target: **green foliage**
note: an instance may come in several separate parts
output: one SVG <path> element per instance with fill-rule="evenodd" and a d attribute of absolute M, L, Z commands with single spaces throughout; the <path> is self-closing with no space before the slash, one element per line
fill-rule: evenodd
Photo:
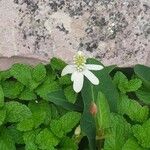
<path fill-rule="evenodd" d="M 7 102 L 5 103 L 6 115 L 6 121 L 9 122 L 19 122 L 25 119 L 25 118 L 29 118 L 32 114 L 29 108 L 24 104 L 22 104 L 16 101 L 9 101 L 11 102 Z"/>
<path fill-rule="evenodd" d="M 149 67 L 142 65 L 136 65 L 134 68 L 135 73 L 143 82 L 144 86 L 148 88 L 150 91 L 150 76 L 149 78 L 150 72 L 150 67 Z"/>
<path fill-rule="evenodd" d="M 69 149 L 76 150 L 78 149 L 78 145 L 76 142 L 76 138 L 74 135 L 74 131 L 76 127 L 80 122 L 81 114 L 77 112 L 72 112 L 75 110 L 82 111 L 81 105 L 73 104 L 77 99 L 77 95 L 72 89 L 70 77 L 66 79 L 66 77 L 60 77 L 61 71 L 66 64 L 59 59 L 55 58 L 51 60 L 51 64 L 46 65 L 40 64 L 34 67 L 24 64 L 14 64 L 9 70 L 0 72 L 0 150 L 51 150 L 55 150 L 59 148 L 63 150 Z M 54 97 L 54 101 L 52 102 L 50 101 L 48 95 L 51 93 Z M 56 92 L 61 90 L 61 94 L 56 93 L 55 97 L 52 92 Z M 70 108 L 68 112 L 63 106 L 66 108 Z M 62 134 L 61 137 L 58 138 L 59 134 Z M 62 105 L 55 105 L 60 103 Z"/>
<path fill-rule="evenodd" d="M 4 104 L 4 94 L 1 84 L 0 87 L 0 109 Z"/>
<path fill-rule="evenodd" d="M 96 122 L 94 118 L 94 117 L 90 111 L 91 104 L 94 102 L 92 101 L 94 101 L 92 92 L 93 88 L 88 80 L 85 80 L 83 89 L 82 90 L 82 95 L 84 106 L 83 114 L 81 118 L 81 124 L 80 122 L 81 128 L 81 130 L 84 132 L 88 139 L 89 145 L 89 149 L 91 150 L 95 150 L 96 148 L 96 140 L 95 142 L 96 134 Z"/>
<path fill-rule="evenodd" d="M 2 108 L 1 110 L 0 108 L 0 127 L 2 125 L 5 119 L 6 115 L 6 110 Z"/>
<path fill-rule="evenodd" d="M 121 97 L 119 105 L 119 113 L 123 114 L 122 115 L 126 114 L 132 121 L 139 122 L 143 122 L 147 120 L 149 113 L 149 108 L 146 106 L 142 106 L 136 101 L 128 98 L 128 96 L 125 95 L 121 96 Z"/>
<path fill-rule="evenodd" d="M 59 141 L 57 137 L 47 128 L 43 129 L 36 137 L 36 141 L 35 141 L 38 145 L 40 149 L 45 150 L 52 150 L 56 148 L 54 148 L 59 142 Z"/>
<path fill-rule="evenodd" d="M 40 131 L 40 129 L 35 130 L 29 131 L 24 133 L 23 138 L 25 145 L 25 150 L 38 150 L 38 147 L 35 142 L 36 138 L 36 137 Z"/>
<path fill-rule="evenodd" d="M 97 105 L 97 112 L 96 116 L 97 120 L 96 119 L 97 123 L 98 127 L 97 127 L 99 131 L 100 132 L 104 132 L 104 130 L 109 128 L 111 127 L 110 116 L 110 111 L 108 103 L 106 97 L 105 99 L 105 95 L 101 92 L 99 92 L 98 95 L 96 103 Z"/>
<path fill-rule="evenodd" d="M 62 70 L 66 65 L 66 63 L 60 59 L 59 58 L 55 58 L 55 57 L 51 59 L 51 67 L 55 70 Z"/>
<path fill-rule="evenodd" d="M 32 75 L 33 79 L 37 82 L 39 82 L 43 81 L 46 76 L 46 70 L 44 65 L 42 64 L 40 64 L 35 67 L 34 68 L 32 71 Z"/>
<path fill-rule="evenodd" d="M 97 91 L 101 91 L 105 96 L 108 102 L 110 109 L 110 111 L 115 112 L 117 111 L 117 102 L 119 99 L 119 95 L 117 89 L 113 83 L 113 82 L 109 74 L 112 69 L 113 71 L 114 67 L 115 66 L 109 66 L 111 67 L 106 67 L 102 70 L 95 72 L 95 75 L 99 78 L 100 82 L 100 84 L 99 85 L 95 87 L 94 91 L 97 90 Z"/>
<path fill-rule="evenodd" d="M 5 80 L 10 78 L 11 77 L 10 70 L 6 70 L 4 71 L 0 71 L 0 81 L 5 81 Z"/>
<path fill-rule="evenodd" d="M 23 133 L 16 129 L 16 126 L 12 125 L 8 127 L 8 131 L 10 135 L 16 144 L 24 144 L 23 137 Z"/>
<path fill-rule="evenodd" d="M 146 104 L 150 105 L 150 92 L 146 90 L 142 89 L 139 90 L 135 92 L 136 96 L 140 99 L 139 100 L 145 104 Z"/>
<path fill-rule="evenodd" d="M 49 101 L 53 103 L 58 106 L 60 106 L 67 110 L 72 110 L 81 112 L 82 110 L 82 106 L 79 104 L 73 104 L 67 101 L 65 96 L 63 90 L 57 90 L 59 91 L 52 92 L 48 94 Z"/>
<path fill-rule="evenodd" d="M 29 107 L 32 113 L 32 115 L 34 122 L 36 128 L 43 123 L 46 125 L 48 125 L 50 123 L 51 119 L 51 110 L 52 112 L 51 107 L 51 105 L 47 102 L 40 101 L 39 103 L 31 102 L 29 103 Z"/>
<path fill-rule="evenodd" d="M 30 66 L 23 64 L 14 64 L 11 69 L 10 72 L 13 77 L 21 83 L 27 87 L 31 90 L 36 89 L 43 80 L 44 82 L 44 78 L 46 77 L 46 70 L 44 66 L 45 65 L 40 64 L 33 68 Z"/>
<path fill-rule="evenodd" d="M 80 113 L 74 112 L 69 112 L 67 113 L 57 120 L 55 120 L 51 121 L 50 126 L 50 128 L 53 133 L 54 134 L 58 137 L 61 138 L 69 132 L 78 124 L 81 117 Z"/>
<path fill-rule="evenodd" d="M 29 84 L 32 78 L 31 73 L 31 67 L 27 65 L 23 64 L 14 64 L 11 69 L 10 72 L 12 76 L 24 85 L 27 86 L 29 86 Z"/>
<path fill-rule="evenodd" d="M 144 125 L 138 125 L 138 124 L 133 126 L 133 128 L 132 126 L 134 136 L 137 138 L 139 144 L 140 144 L 145 148 L 150 148 L 150 119 L 148 120 L 147 121 L 142 124 Z"/>
<path fill-rule="evenodd" d="M 91 71 L 97 76 L 100 81 L 100 85 L 94 86 L 85 78 L 83 88 L 81 93 L 77 94 L 73 91 L 71 77 L 72 76 L 68 75 L 61 77 L 61 70 L 68 64 L 57 58 L 52 58 L 50 64 L 45 65 L 39 64 L 35 67 L 24 64 L 15 64 L 8 70 L 4 71 L 0 71 L 0 150 L 80 150 L 87 149 L 94 150 L 98 149 L 109 150 L 146 150 L 150 149 L 150 131 L 149 107 L 150 101 L 150 80 L 149 76 L 150 72 L 150 68 L 142 65 L 136 65 L 133 74 L 128 74 L 125 69 L 114 69 L 116 66 L 109 66 L 99 71 Z M 87 63 L 94 64 L 98 64 L 102 65 L 98 60 L 92 59 L 87 59 Z M 80 125 L 82 131 L 77 135 L 75 132 L 76 127 Z M 86 136 L 88 138 L 82 138 Z"/>
<path fill-rule="evenodd" d="M 66 149 L 73 150 L 78 150 L 78 146 L 76 142 L 74 142 L 76 141 L 70 138 L 66 137 L 65 138 L 64 137 L 59 145 L 60 148 L 61 146 L 60 150 L 68 150 Z"/>
<path fill-rule="evenodd" d="M 19 83 L 21 82 L 11 81 L 4 81 L 6 82 L 2 83 L 3 93 L 4 91 L 4 96 L 8 98 L 13 99 L 17 98 L 22 91 L 24 87 L 23 84 Z"/>
<path fill-rule="evenodd" d="M 113 80 L 115 84 L 116 84 L 118 88 L 122 93 L 131 92 L 138 90 L 141 86 L 142 85 L 142 81 L 141 80 L 136 78 L 135 79 L 131 79 L 129 82 L 127 78 L 122 72 L 119 71 L 115 74 L 114 79 L 115 80 Z"/>
<path fill-rule="evenodd" d="M 140 65 L 136 65 L 134 69 L 135 72 L 136 73 L 132 75 L 132 79 L 130 81 L 126 76 L 126 75 L 119 71 L 116 72 L 113 78 L 113 83 L 117 86 L 120 96 L 118 103 L 118 114 L 122 116 L 122 117 L 126 122 L 122 123 L 125 125 L 127 121 L 130 126 L 130 132 L 127 138 L 124 133 L 120 134 L 120 137 L 118 131 L 116 131 L 116 135 L 119 137 L 117 141 L 116 139 L 115 145 L 120 145 L 116 147 L 110 147 L 114 144 L 110 143 L 115 139 L 113 135 L 112 141 L 106 141 L 110 138 L 105 137 L 104 149 L 105 150 L 105 148 L 111 150 L 115 149 L 130 150 L 148 150 L 150 141 L 149 142 L 149 138 L 150 132 L 149 134 L 150 121 L 148 120 L 149 116 L 149 107 L 146 105 L 142 105 L 141 102 L 145 104 L 149 104 L 149 88 L 150 86 L 149 81 L 150 79 L 148 75 L 149 69 L 150 68 Z M 119 130 L 121 124 L 117 126 Z M 143 123 L 143 125 L 137 124 L 139 123 Z M 110 136 L 114 134 L 110 133 Z M 121 146 L 119 143 L 122 142 Z M 109 147 L 106 146 L 109 145 Z M 132 133 L 131 131 L 132 128 Z"/>
<path fill-rule="evenodd" d="M 36 100 L 37 98 L 37 96 L 34 91 L 33 91 L 28 88 L 24 88 L 24 89 L 19 96 L 19 99 L 24 100 L 31 101 L 32 100 Z"/>
<path fill-rule="evenodd" d="M 130 137 L 131 133 L 131 125 L 129 123 L 128 124 L 124 118 L 118 115 L 112 114 L 111 117 L 111 122 L 112 128 L 111 126 L 110 136 L 106 137 L 105 139 L 104 146 L 104 150 L 118 150 L 122 149 L 123 146 L 128 138 Z"/>
<path fill-rule="evenodd" d="M 16 150 L 15 144 L 12 137 L 10 135 L 7 129 L 5 128 L 2 129 L 1 127 L 0 134 L 0 150 Z"/>
<path fill-rule="evenodd" d="M 64 89 L 64 93 L 66 97 L 67 100 L 72 103 L 76 103 L 75 102 L 77 99 L 77 95 L 73 89 L 72 85 L 70 86 L 69 86 Z"/>
<path fill-rule="evenodd" d="M 141 147 L 138 143 L 136 139 L 132 137 L 133 138 L 129 138 L 124 145 L 122 149 L 123 150 L 146 150 L 146 149 Z"/>
<path fill-rule="evenodd" d="M 32 118 L 26 118 L 28 119 L 24 119 L 24 120 L 19 122 L 17 125 L 17 130 L 22 131 L 28 131 L 32 130 L 34 126 L 34 122 Z"/>
<path fill-rule="evenodd" d="M 37 95 L 38 95 L 42 98 L 46 100 L 48 100 L 48 97 L 47 97 L 50 92 L 56 91 L 60 89 L 60 88 L 59 84 L 55 81 L 51 81 L 48 77 L 47 81 L 46 79 L 43 84 L 36 89 L 36 91 Z"/>
<path fill-rule="evenodd" d="M 62 85 L 71 85 L 72 84 L 71 77 L 68 75 L 66 75 L 59 78 L 59 83 Z"/>

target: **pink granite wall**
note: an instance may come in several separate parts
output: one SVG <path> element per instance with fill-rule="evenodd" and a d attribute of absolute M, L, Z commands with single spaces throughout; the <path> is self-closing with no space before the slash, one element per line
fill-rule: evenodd
<path fill-rule="evenodd" d="M 101 60 L 105 65 L 116 64 L 120 66 L 131 66 L 135 64 L 140 63 L 149 65 L 150 41 L 150 0 L 0 0 L 0 52 L 1 60 L 4 61 L 5 57 L 18 56 L 12 58 L 14 63 L 18 57 L 32 58 L 36 58 L 47 63 L 51 57 L 56 56 L 68 61 L 68 62 L 72 60 L 72 55 L 78 50 L 82 50 L 89 56 L 95 57 Z M 6 57 L 6 62 L 9 60 Z"/>

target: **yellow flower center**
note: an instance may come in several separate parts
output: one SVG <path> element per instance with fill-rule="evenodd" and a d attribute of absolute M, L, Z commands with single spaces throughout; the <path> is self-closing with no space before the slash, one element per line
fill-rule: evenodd
<path fill-rule="evenodd" d="M 77 71 L 81 72 L 82 71 L 83 71 L 85 66 L 86 60 L 85 56 L 84 56 L 83 52 L 79 51 L 78 52 L 74 57 L 74 63 L 76 67 Z"/>

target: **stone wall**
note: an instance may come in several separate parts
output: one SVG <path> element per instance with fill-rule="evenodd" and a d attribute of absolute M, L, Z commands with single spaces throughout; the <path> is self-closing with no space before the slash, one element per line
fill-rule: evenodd
<path fill-rule="evenodd" d="M 116 64 L 122 67 L 131 66 L 138 63 L 150 65 L 150 17 L 150 0 L 0 0 L 0 55 L 4 61 L 5 57 L 7 62 L 8 58 L 13 57 L 13 62 L 20 57 L 23 58 L 23 57 L 27 58 L 27 62 L 29 62 L 28 58 L 33 58 L 47 63 L 51 57 L 56 56 L 68 61 L 68 62 L 72 60 L 72 55 L 78 50 L 84 51 L 88 56 L 92 56 L 101 60 L 105 65 Z"/>

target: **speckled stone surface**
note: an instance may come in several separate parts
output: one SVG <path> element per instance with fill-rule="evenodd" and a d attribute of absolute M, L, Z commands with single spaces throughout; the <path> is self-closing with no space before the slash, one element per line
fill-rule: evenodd
<path fill-rule="evenodd" d="M 78 50 L 82 50 L 89 56 L 95 57 L 101 60 L 105 65 L 116 64 L 122 67 L 131 66 L 138 63 L 150 65 L 150 0 L 0 0 L 0 56 L 6 57 L 17 56 L 34 58 L 38 58 L 39 60 L 48 62 L 51 57 L 56 56 L 68 61 L 68 62 L 72 60 L 72 55 Z"/>

